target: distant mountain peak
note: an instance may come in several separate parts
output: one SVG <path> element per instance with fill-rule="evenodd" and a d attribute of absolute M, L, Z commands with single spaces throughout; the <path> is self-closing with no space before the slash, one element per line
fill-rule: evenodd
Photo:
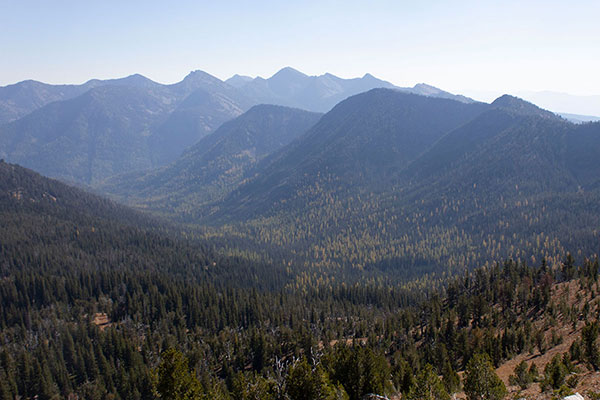
<path fill-rule="evenodd" d="M 249 76 L 237 74 L 235 74 L 226 81 L 228 81 L 233 79 L 237 80 L 241 80 L 248 81 L 252 80 L 253 78 Z"/>
<path fill-rule="evenodd" d="M 130 75 L 126 77 L 124 78 L 126 79 L 142 79 L 146 80 L 149 79 L 139 73 L 135 73 Z"/>
<path fill-rule="evenodd" d="M 222 81 L 215 77 L 201 70 L 192 71 L 184 78 L 182 82 L 188 83 L 192 83 L 196 82 L 201 83 L 222 84 Z"/>
<path fill-rule="evenodd" d="M 243 75 L 236 74 L 226 80 L 225 82 L 230 85 L 238 88 L 243 86 L 252 81 L 253 79 L 252 77 Z"/>
<path fill-rule="evenodd" d="M 273 75 L 270 79 L 276 78 L 305 78 L 309 76 L 291 67 L 287 66 L 286 66 Z"/>
<path fill-rule="evenodd" d="M 490 104 L 494 107 L 510 111 L 520 115 L 527 115 L 538 116 L 548 118 L 561 118 L 549 111 L 543 109 L 533 104 L 515 96 L 504 94 Z"/>
<path fill-rule="evenodd" d="M 124 82 L 131 83 L 136 85 L 143 84 L 155 84 L 155 82 L 148 78 L 138 73 L 127 76 L 121 80 Z"/>
<path fill-rule="evenodd" d="M 225 86 L 223 81 L 201 70 L 194 70 L 189 73 L 183 80 L 173 85 L 173 86 L 183 88 L 188 91 L 193 91 L 201 88 L 205 89 L 208 87 L 220 87 Z"/>

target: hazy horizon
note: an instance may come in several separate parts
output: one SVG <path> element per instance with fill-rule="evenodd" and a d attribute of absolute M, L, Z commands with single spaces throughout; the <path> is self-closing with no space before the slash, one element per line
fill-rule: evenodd
<path fill-rule="evenodd" d="M 311 1 L 300 4 L 282 4 L 272 1 L 253 3 L 238 1 L 226 4 L 200 4 L 186 0 L 166 7 L 160 2 L 106 2 L 93 4 L 64 1 L 50 3 L 35 1 L 4 5 L 0 18 L 4 33 L 0 39 L 3 62 L 0 66 L 0 86 L 31 79 L 51 83 L 81 83 L 90 78 L 106 79 L 138 73 L 163 84 L 175 82 L 192 70 L 200 69 L 224 80 L 235 74 L 268 77 L 284 66 L 291 66 L 309 75 L 319 75 L 328 72 L 344 78 L 361 76 L 367 72 L 402 87 L 422 82 L 456 93 L 469 93 L 469 89 L 507 93 L 522 91 L 551 91 L 582 95 L 600 95 L 600 56 L 592 50 L 600 47 L 600 27 L 595 19 L 600 13 L 600 4 L 592 1 L 579 2 L 576 7 L 556 1 L 506 2 L 499 4 L 469 1 L 448 5 L 438 1 L 425 4 L 401 4 L 389 1 L 378 1 L 365 8 L 360 2 Z"/>

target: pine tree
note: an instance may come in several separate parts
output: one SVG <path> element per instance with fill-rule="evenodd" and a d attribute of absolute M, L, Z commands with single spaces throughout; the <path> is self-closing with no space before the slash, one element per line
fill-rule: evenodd
<path fill-rule="evenodd" d="M 442 382 L 434 371 L 432 366 L 430 364 L 426 364 L 424 368 L 418 373 L 416 380 L 416 384 L 412 387 L 407 396 L 407 399 L 412 400 L 449 400 L 450 396 L 446 390 Z"/>
<path fill-rule="evenodd" d="M 514 370 L 514 374 L 509 377 L 509 380 L 512 385 L 518 385 L 523 390 L 527 389 L 533 380 L 533 378 L 530 373 L 527 365 L 526 361 L 523 361 L 517 365 Z"/>
<path fill-rule="evenodd" d="M 332 385 L 326 372 L 319 366 L 312 368 L 304 356 L 303 358 L 290 368 L 286 381 L 287 392 L 292 400 L 338 400 L 347 399 L 347 395 L 342 391 Z"/>
<path fill-rule="evenodd" d="M 465 394 L 469 400 L 502 400 L 507 393 L 505 386 L 496 373 L 490 358 L 487 354 L 477 354 L 468 362 L 465 374 L 464 387 Z"/>
<path fill-rule="evenodd" d="M 199 381 L 195 375 L 188 369 L 188 363 L 183 354 L 174 349 L 169 349 L 162 353 L 161 357 L 161 361 L 158 367 L 156 388 L 160 398 L 167 400 L 191 400 L 201 398 L 203 391 Z"/>
<path fill-rule="evenodd" d="M 448 360 L 442 369 L 442 373 L 443 377 L 442 380 L 445 388 L 448 393 L 452 394 L 459 390 L 460 386 L 460 378 L 458 374 L 452 367 L 452 366 Z"/>
<path fill-rule="evenodd" d="M 596 372 L 600 367 L 600 352 L 598 348 L 597 340 L 599 333 L 599 325 L 598 321 L 594 321 L 586 324 L 582 331 L 581 335 L 583 344 L 585 358 L 590 364 Z"/>

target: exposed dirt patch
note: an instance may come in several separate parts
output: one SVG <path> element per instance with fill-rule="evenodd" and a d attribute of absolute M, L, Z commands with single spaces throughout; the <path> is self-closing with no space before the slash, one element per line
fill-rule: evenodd
<path fill-rule="evenodd" d="M 110 319 L 106 313 L 95 313 L 92 322 L 96 325 L 102 330 L 103 330 L 112 325 L 112 323 Z"/>

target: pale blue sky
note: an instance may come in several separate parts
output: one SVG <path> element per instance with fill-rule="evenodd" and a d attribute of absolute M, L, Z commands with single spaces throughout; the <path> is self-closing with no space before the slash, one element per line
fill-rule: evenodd
<path fill-rule="evenodd" d="M 600 1 L 363 1 L 176 1 L 60 1 L 0 0 L 0 86 L 30 78 L 52 83 L 81 83 L 90 78 L 110 78 L 139 73 L 162 83 L 178 82 L 191 70 L 200 69 L 224 79 L 235 73 L 267 77 L 288 64 L 310 75 L 330 72 L 342 77 L 362 76 L 367 72 L 401 86 L 424 82 L 455 92 L 468 93 L 494 93 L 530 90 L 552 90 L 584 95 L 600 94 Z"/>

